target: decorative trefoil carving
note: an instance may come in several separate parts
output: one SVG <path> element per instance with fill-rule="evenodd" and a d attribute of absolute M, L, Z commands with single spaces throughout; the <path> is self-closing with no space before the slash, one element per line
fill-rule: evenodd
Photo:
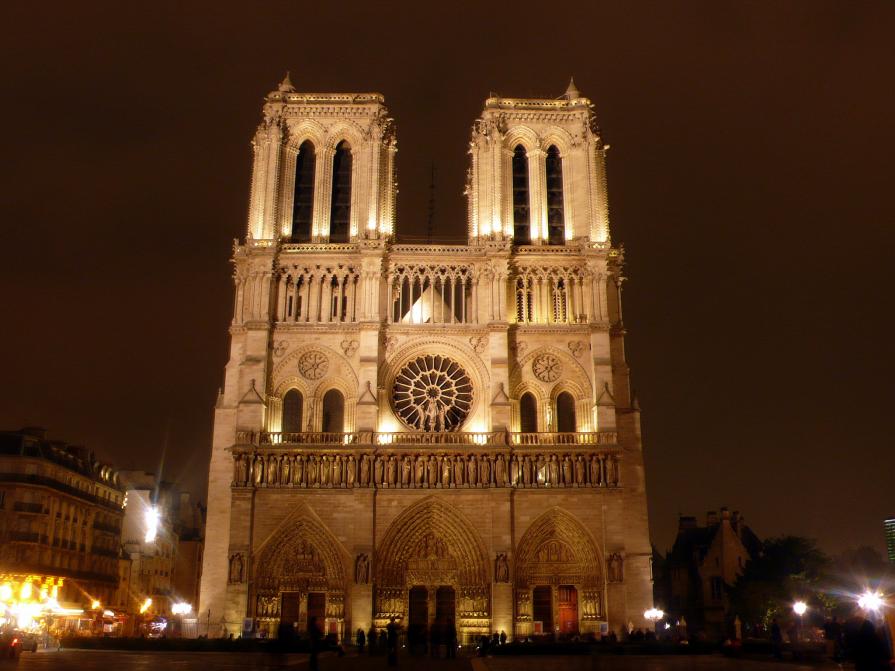
<path fill-rule="evenodd" d="M 340 345 L 346 357 L 350 357 L 354 355 L 358 348 L 359 344 L 357 340 L 349 340 L 348 339 L 341 341 Z"/>
<path fill-rule="evenodd" d="M 480 355 L 486 350 L 488 343 L 488 337 L 483 335 L 484 336 L 474 336 L 469 339 L 470 344 L 475 352 Z"/>
<path fill-rule="evenodd" d="M 570 351 L 576 358 L 580 358 L 587 348 L 586 342 L 582 341 L 573 341 L 568 343 L 568 347 Z"/>

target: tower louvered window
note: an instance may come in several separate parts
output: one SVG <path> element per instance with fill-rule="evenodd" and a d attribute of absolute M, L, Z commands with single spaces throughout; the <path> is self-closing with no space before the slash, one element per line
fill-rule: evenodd
<path fill-rule="evenodd" d="M 565 240 L 564 200 L 563 187 L 562 160 L 558 148 L 552 144 L 547 150 L 546 163 L 547 218 L 548 222 L 548 245 L 563 245 Z"/>
<path fill-rule="evenodd" d="M 293 201 L 293 209 L 291 235 L 291 242 L 307 242 L 311 240 L 313 212 L 315 168 L 316 159 L 314 146 L 308 139 L 300 146 L 296 159 Z"/>
<path fill-rule="evenodd" d="M 330 231 L 329 242 L 334 243 L 340 243 L 349 242 L 350 238 L 351 177 L 352 169 L 352 156 L 350 146 L 345 140 L 337 146 L 333 161 L 331 214 L 330 219 Z"/>
<path fill-rule="evenodd" d="M 526 151 L 522 145 L 518 145 L 514 151 L 512 162 L 513 215 L 514 237 L 516 244 L 523 245 L 530 244 L 530 216 L 529 193 L 528 161 Z"/>

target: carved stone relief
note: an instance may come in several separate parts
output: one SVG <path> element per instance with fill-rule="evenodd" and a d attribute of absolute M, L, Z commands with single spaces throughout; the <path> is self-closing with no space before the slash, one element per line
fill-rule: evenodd
<path fill-rule="evenodd" d="M 540 380 L 544 382 L 553 382 L 557 380 L 562 373 L 562 364 L 557 358 L 551 354 L 542 354 L 534 359 L 532 366 L 533 374 Z"/>
<path fill-rule="evenodd" d="M 329 361 L 325 354 L 321 352 L 312 350 L 304 354 L 299 358 L 298 367 L 301 374 L 308 379 L 313 380 L 317 380 L 323 377 L 329 367 Z"/>

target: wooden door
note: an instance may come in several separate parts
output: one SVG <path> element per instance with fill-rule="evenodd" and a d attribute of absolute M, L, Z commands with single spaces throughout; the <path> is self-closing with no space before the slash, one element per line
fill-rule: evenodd
<path fill-rule="evenodd" d="M 573 586 L 559 586 L 558 591 L 559 621 L 560 629 L 560 633 L 566 635 L 573 635 L 578 633 L 578 614 L 577 589 Z"/>
<path fill-rule="evenodd" d="M 299 624 L 300 614 L 300 594 L 296 592 L 287 592 L 282 594 L 281 603 L 281 623 L 293 626 Z"/>
<path fill-rule="evenodd" d="M 313 617 L 315 623 L 322 634 L 325 630 L 326 600 L 326 593 L 318 592 L 310 592 L 307 598 L 307 620 L 310 626 Z"/>
<path fill-rule="evenodd" d="M 534 622 L 541 621 L 543 628 L 545 634 L 553 632 L 553 612 L 552 587 L 548 586 L 539 586 L 534 588 L 532 600 L 533 614 L 533 618 Z"/>

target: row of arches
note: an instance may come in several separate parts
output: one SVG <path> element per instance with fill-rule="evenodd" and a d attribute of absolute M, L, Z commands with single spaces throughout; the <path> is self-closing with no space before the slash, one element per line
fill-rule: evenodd
<path fill-rule="evenodd" d="M 338 389 L 330 389 L 323 395 L 320 432 L 329 433 L 341 433 L 345 431 L 345 398 Z M 306 427 L 303 421 L 304 417 L 304 399 L 302 393 L 296 389 L 291 389 L 283 396 L 281 425 L 283 433 L 298 433 L 306 431 L 314 431 L 311 423 Z"/>
<path fill-rule="evenodd" d="M 311 140 L 306 140 L 300 145 L 296 156 L 291 225 L 289 236 L 291 242 L 298 243 L 311 242 L 313 234 L 317 162 L 316 148 Z M 331 168 L 329 227 L 328 241 L 332 243 L 345 243 L 350 241 L 351 198 L 353 157 L 351 147 L 347 140 L 342 140 L 335 148 Z"/>
<path fill-rule="evenodd" d="M 564 391 L 556 396 L 549 415 L 552 419 L 555 426 L 555 431 L 562 433 L 571 433 L 577 431 L 576 401 L 570 392 Z M 539 431 L 539 414 L 537 398 L 530 392 L 524 392 L 520 398 L 519 405 L 519 419 L 520 433 L 534 433 Z"/>
<path fill-rule="evenodd" d="M 550 145 L 546 152 L 544 177 L 547 224 L 547 236 L 546 241 L 548 245 L 563 245 L 565 241 L 565 224 L 563 178 L 563 162 L 559 149 L 554 145 Z M 531 243 L 532 205 L 528 151 L 520 144 L 513 150 L 512 165 L 513 230 L 516 244 L 527 245 Z"/>
<path fill-rule="evenodd" d="M 553 613 L 543 613 L 536 599 L 548 588 L 561 585 L 582 602 L 569 616 L 573 629 L 604 618 L 604 557 L 591 533 L 575 515 L 558 507 L 549 508 L 534 519 L 513 547 L 490 555 L 475 524 L 457 508 L 432 496 L 408 507 L 392 521 L 373 552 L 366 550 L 354 557 L 310 510 L 296 510 L 260 547 L 254 556 L 256 577 L 247 615 L 260 616 L 272 629 L 278 619 L 293 618 L 300 610 L 307 619 L 313 610 L 325 621 L 327 631 L 339 632 L 346 625 L 366 628 L 371 621 L 380 627 L 393 618 L 406 625 L 414 621 L 414 600 L 422 598 L 425 611 L 425 596 L 443 596 L 442 617 L 457 623 L 461 638 L 489 629 L 494 613 L 490 584 L 507 583 L 514 585 L 513 614 L 500 624 L 514 626 L 517 634 L 528 634 L 533 619 L 549 622 Z M 374 585 L 371 611 L 359 612 L 346 603 L 351 565 L 355 583 Z M 295 597 L 308 602 L 305 609 L 286 608 Z M 350 624 L 343 620 L 350 612 L 353 616 Z"/>

